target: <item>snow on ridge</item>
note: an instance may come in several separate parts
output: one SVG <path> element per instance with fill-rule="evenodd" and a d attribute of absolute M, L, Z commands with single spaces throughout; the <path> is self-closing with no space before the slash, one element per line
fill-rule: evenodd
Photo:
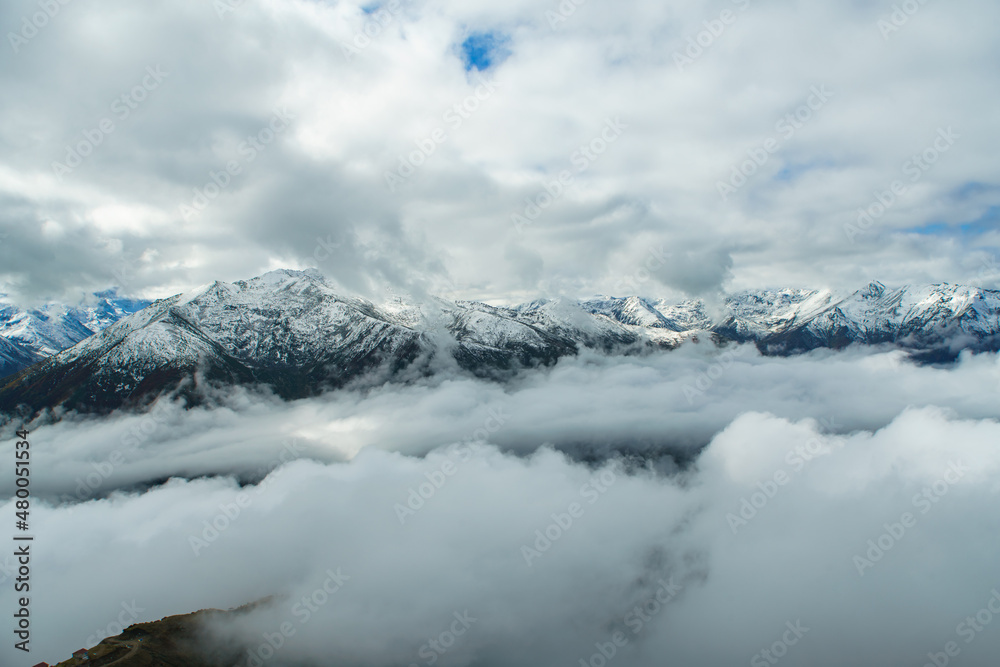
<path fill-rule="evenodd" d="M 113 289 L 91 295 L 85 302 L 74 306 L 56 303 L 50 303 L 31 309 L 26 310 L 9 303 L 0 303 L 0 336 L 45 358 L 78 343 L 117 321 L 148 306 L 150 302 L 119 297 Z"/>
<path fill-rule="evenodd" d="M 672 348 L 704 331 L 734 331 L 740 338 L 760 341 L 795 330 L 811 331 L 819 339 L 846 328 L 860 342 L 926 329 L 932 331 L 958 328 L 981 339 L 1000 334 L 1000 292 L 949 284 L 888 287 L 876 281 L 846 296 L 829 290 L 791 289 L 744 290 L 726 297 L 722 317 L 711 317 L 703 300 L 670 301 L 636 297 L 595 296 L 587 299 L 541 299 L 515 306 L 495 307 L 480 302 L 435 300 L 423 305 L 398 298 L 378 306 L 360 298 L 338 295 L 318 270 L 278 270 L 236 283 L 217 282 L 147 305 L 144 311 L 128 312 L 142 303 L 103 293 L 89 311 L 53 306 L 40 316 L 0 305 L 0 335 L 22 345 L 28 340 L 42 358 L 58 354 L 63 361 L 103 349 L 168 316 L 185 318 L 224 347 L 241 356 L 263 350 L 276 357 L 326 346 L 372 345 L 376 341 L 401 341 L 439 328 L 441 314 L 459 339 L 498 348 L 507 345 L 543 345 L 554 336 L 577 342 L 643 340 Z M 149 349 L 154 342 L 166 340 L 156 323 L 158 333 L 146 332 L 141 349 Z M 102 324 L 94 337 L 86 323 Z"/>

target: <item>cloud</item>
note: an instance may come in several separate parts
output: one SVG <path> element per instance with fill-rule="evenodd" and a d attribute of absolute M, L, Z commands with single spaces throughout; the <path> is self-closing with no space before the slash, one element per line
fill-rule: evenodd
<path fill-rule="evenodd" d="M 649 297 L 767 286 L 853 288 L 875 277 L 890 282 L 946 281 L 996 285 L 979 267 L 998 251 L 995 234 L 927 235 L 912 232 L 932 224 L 947 229 L 981 219 L 997 204 L 993 123 L 996 42 L 988 28 L 998 9 L 992 2 L 973 1 L 923 6 L 885 40 L 877 22 L 891 18 L 893 7 L 853 3 L 693 3 L 682 8 L 639 0 L 608 6 L 524 2 L 400 3 L 378 9 L 364 3 L 254 2 L 219 13 L 210 3 L 156 2 L 148 13 L 116 0 L 101 6 L 67 5 L 14 52 L 0 77 L 8 94 L 0 105 L 0 135 L 8 147 L 0 161 L 0 232 L 11 236 L 0 248 L 7 291 L 24 300 L 44 300 L 121 283 L 114 274 L 128 265 L 130 292 L 161 297 L 218 279 L 240 280 L 269 268 L 319 266 L 350 291 L 368 293 L 454 283 L 465 298 L 608 293 L 655 248 L 666 247 L 678 260 L 643 287 Z M 510 217 L 568 168 L 575 178 L 564 194 L 521 235 Z M 844 229 L 898 179 L 908 190 L 853 243 Z M 383 177 L 439 128 L 448 135 L 394 193 Z M 296 116 L 289 128 L 249 162 L 239 152 L 240 143 L 264 130 L 277 107 Z M 617 116 L 629 128 L 581 172 L 572 157 Z M 780 146 L 726 202 L 717 189 L 771 138 Z M 241 170 L 196 218 L 184 218 L 182 210 L 234 159 Z M 931 147 L 941 128 L 960 135 L 914 183 L 905 165 Z M 451 122 L 444 118 L 481 86 L 473 57 L 497 83 L 497 92 Z M 39 6 L 22 0 L 3 5 L 0 23 L 16 34 Z M 833 95 L 804 122 L 795 118 L 819 88 Z M 52 168 L 74 150 L 89 153 L 62 179 Z M 701 51 L 690 65 L 678 67 L 676 54 Z M 723 8 L 736 17 L 711 34 Z M 148 68 L 168 73 L 152 90 Z M 338 247 L 316 256 L 328 238 Z"/>
<path fill-rule="evenodd" d="M 700 296 L 723 292 L 725 285 L 732 276 L 733 259 L 729 251 L 721 248 L 710 248 L 705 250 L 688 250 L 676 253 L 669 253 L 661 268 L 653 273 L 664 284 L 691 296 Z"/>
<path fill-rule="evenodd" d="M 33 487 L 50 497 L 67 492 L 86 474 L 101 474 L 114 451 L 128 446 L 87 502 L 34 501 L 35 640 L 57 659 L 115 620 L 124 604 L 142 607 L 141 620 L 277 597 L 236 624 L 215 628 L 218 641 L 239 639 L 255 650 L 287 621 L 296 632 L 279 651 L 282 660 L 337 656 L 364 664 L 427 664 L 431 654 L 443 664 L 580 664 L 623 633 L 614 661 L 624 665 L 681 664 L 723 665 L 743 662 L 793 636 L 787 622 L 803 636 L 788 648 L 789 661 L 812 664 L 917 664 L 955 640 L 967 665 L 991 665 L 1000 634 L 958 625 L 987 606 L 996 585 L 995 494 L 1000 429 L 993 400 L 998 380 L 996 355 L 967 356 L 953 369 L 911 366 L 891 354 L 816 354 L 779 360 L 744 354 L 729 364 L 719 351 L 691 350 L 635 359 L 582 358 L 535 373 L 513 387 L 457 380 L 282 404 L 248 394 L 234 394 L 225 408 L 183 411 L 163 404 L 152 415 L 64 421 L 32 431 Z M 429 645 L 466 613 L 476 620 L 442 653 Z M 702 375 L 711 380 L 701 403 L 688 404 L 682 388 Z M 661 454 L 689 452 L 681 469 Z M 241 487 L 233 478 L 254 476 L 260 483 Z"/>
<path fill-rule="evenodd" d="M 503 384 L 470 378 L 453 367 L 440 366 L 433 377 L 357 391 L 348 389 L 290 403 L 242 389 L 217 396 L 215 406 L 187 409 L 163 400 L 148 414 L 122 413 L 107 420 L 69 415 L 49 426 L 42 419 L 32 432 L 38 448 L 34 492 L 52 497 L 88 498 L 177 475 L 194 476 L 236 473 L 253 482 L 285 459 L 307 457 L 326 462 L 343 461 L 370 447 L 419 456 L 443 445 L 486 440 L 508 451 L 526 455 L 548 444 L 579 460 L 601 460 L 622 452 L 660 461 L 669 471 L 676 460 L 685 462 L 735 419 L 747 411 L 762 411 L 787 419 L 815 419 L 826 432 L 841 433 L 882 428 L 907 407 L 940 406 L 966 419 L 993 418 L 996 412 L 990 400 L 1000 385 L 996 354 L 964 355 L 954 369 L 913 365 L 902 352 L 855 349 L 840 353 L 823 350 L 788 358 L 761 357 L 751 345 L 718 349 L 709 342 L 684 346 L 668 353 L 623 358 L 586 352 Z M 12 480 L 0 481 L 0 493 L 13 493 Z"/>

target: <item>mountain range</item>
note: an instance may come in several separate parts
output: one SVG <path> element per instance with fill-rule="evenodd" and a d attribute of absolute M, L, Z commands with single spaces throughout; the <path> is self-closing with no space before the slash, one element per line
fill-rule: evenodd
<path fill-rule="evenodd" d="M 121 299 L 112 293 L 98 294 L 96 304 L 82 309 L 55 307 L 37 311 L 0 310 L 0 356 L 8 374 L 0 391 L 0 411 L 33 413 L 58 406 L 88 412 L 104 412 L 123 406 L 140 405 L 169 390 L 197 402 L 208 385 L 265 385 L 283 398 L 294 399 L 345 386 L 369 386 L 452 370 L 503 381 L 522 369 L 546 365 L 585 349 L 611 354 L 647 353 L 705 340 L 754 343 L 764 354 L 788 355 L 820 348 L 840 349 L 850 345 L 891 345 L 905 349 L 921 361 L 950 361 L 962 350 L 995 351 L 1000 348 L 1000 292 L 950 284 L 889 288 L 876 281 L 851 294 L 799 289 L 753 290 L 730 295 L 716 314 L 701 301 L 671 302 L 638 297 L 602 297 L 580 300 L 542 300 L 504 308 L 477 302 L 435 299 L 409 304 L 398 299 L 383 305 L 338 294 L 317 271 L 277 270 L 246 281 L 221 282 L 152 303 Z"/>
<path fill-rule="evenodd" d="M 86 303 L 72 306 L 52 303 L 31 309 L 22 309 L 5 301 L 5 295 L 0 295 L 0 377 L 10 375 L 76 344 L 123 318 L 141 310 L 150 305 L 149 301 L 121 297 L 113 290 L 94 294 Z"/>

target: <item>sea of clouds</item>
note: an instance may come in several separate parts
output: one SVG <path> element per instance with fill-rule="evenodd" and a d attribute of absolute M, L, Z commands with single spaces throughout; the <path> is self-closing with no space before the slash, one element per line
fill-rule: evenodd
<path fill-rule="evenodd" d="M 790 358 L 762 358 L 751 348 L 720 350 L 703 344 L 649 357 L 568 359 L 504 385 L 456 376 L 362 393 L 341 392 L 288 404 L 245 390 L 220 398 L 221 404 L 188 410 L 164 400 L 145 415 L 73 416 L 32 427 L 34 634 L 32 660 L 56 661 L 128 624 L 208 608 L 228 609 L 270 597 L 250 613 L 211 629 L 217 645 L 245 644 L 239 665 L 347 664 L 370 665 L 738 665 L 993 665 L 1000 645 L 1000 597 L 999 422 L 1000 361 L 996 355 L 965 356 L 952 367 L 916 366 L 897 352 L 821 352 Z M 9 558 L 0 557 L 3 597 L 14 597 Z M 0 646 L 4 665 L 24 662 L 8 640 Z M 13 460 L 13 439 L 4 439 L 0 456 Z M 11 500 L 0 506 L 0 516 L 14 516 Z M 0 491 L 9 499 L 13 484 L 4 478 Z"/>

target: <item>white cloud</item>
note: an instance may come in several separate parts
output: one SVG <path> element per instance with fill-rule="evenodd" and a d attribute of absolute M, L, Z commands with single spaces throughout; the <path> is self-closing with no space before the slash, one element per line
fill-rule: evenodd
<path fill-rule="evenodd" d="M 121 1 L 102 5 L 99 19 L 87 5 L 68 6 L 9 61 L 0 128 L 8 143 L 0 168 L 31 187 L 9 189 L 0 207 L 0 224 L 17 238 L 2 247 L 9 281 L 18 294 L 55 296 L 75 285 L 102 288 L 114 280 L 107 268 L 154 249 L 158 258 L 138 268 L 131 289 L 152 294 L 218 279 L 242 279 L 273 265 L 311 265 L 317 237 L 348 240 L 324 269 L 351 291 L 432 284 L 447 273 L 469 297 L 609 292 L 653 246 L 665 245 L 703 269 L 695 276 L 663 274 L 647 290 L 660 294 L 788 284 L 853 288 L 867 280 L 986 282 L 967 257 L 997 252 L 988 233 L 942 238 L 902 230 L 978 220 L 996 203 L 994 108 L 996 43 L 988 28 L 997 8 L 987 1 L 927 4 L 886 42 L 875 23 L 892 12 L 892 4 L 794 3 L 698 3 L 682 7 L 636 0 L 611 6 L 586 2 L 553 30 L 545 17 L 558 3 L 403 3 L 391 22 L 350 62 L 341 49 L 370 19 L 353 3 L 245 3 L 222 18 L 202 2 L 161 3 L 141 14 Z M 499 91 L 473 112 L 395 195 L 387 190 L 382 175 L 436 127 L 447 127 L 442 114 L 470 95 L 478 83 L 463 70 L 456 45 L 476 29 L 509 34 L 510 57 L 496 69 Z M 290 134 L 271 146 L 192 224 L 182 224 L 178 207 L 233 157 L 239 139 L 262 128 L 276 105 L 286 105 L 298 116 Z M 569 166 L 574 152 L 616 115 L 630 127 L 520 239 L 509 219 L 542 184 Z M 939 127 L 955 127 L 960 140 L 872 230 L 852 245 L 843 230 L 932 138 Z M 836 93 L 727 203 L 715 187 L 750 150 L 777 134 L 776 123 L 807 100 L 813 85 Z M 102 118 L 156 64 L 171 73 L 61 185 L 50 166 Z M 726 7 L 738 17 L 692 64 L 679 72 L 673 58 Z M 55 239 L 28 232 L 44 219 L 78 231 Z M 0 23 L 14 28 L 35 3 L 6 4 Z M 136 211 L 156 225 L 107 218 L 107 210 Z M 528 272 L 523 253 L 507 251 L 514 243 L 533 254 Z M 38 272 L 38 262 L 55 257 L 51 272 Z"/>
<path fill-rule="evenodd" d="M 954 639 L 961 647 L 963 665 L 992 665 L 1000 635 L 987 628 L 966 645 L 956 627 L 986 605 L 996 584 L 995 495 L 1000 431 L 994 398 L 999 377 L 996 354 L 967 357 L 953 370 L 911 366 L 891 354 L 816 354 L 779 360 L 743 355 L 692 405 L 682 389 L 715 361 L 716 355 L 695 347 L 644 359 L 572 359 L 511 386 L 456 380 L 281 404 L 237 393 L 225 408 L 182 411 L 163 405 L 151 417 L 121 416 L 107 420 L 68 420 L 33 430 L 34 484 L 39 493 L 73 493 L 77 477 L 100 472 L 116 450 L 129 446 L 97 492 L 133 485 L 139 490 L 61 506 L 35 501 L 35 640 L 57 658 L 115 619 L 123 602 L 142 607 L 141 621 L 207 607 L 230 607 L 278 594 L 276 603 L 219 632 L 257 642 L 288 620 L 298 631 L 281 650 L 283 660 L 309 655 L 351 655 L 364 664 L 427 664 L 420 648 L 466 610 L 477 620 L 440 664 L 579 664 L 621 629 L 630 640 L 615 659 L 624 665 L 740 663 L 781 640 L 788 621 L 810 629 L 788 654 L 789 664 L 916 664 Z M 240 488 L 231 477 L 177 479 L 144 491 L 143 485 L 173 476 L 248 474 L 276 466 L 283 451 L 312 457 L 279 467 L 260 485 Z M 350 579 L 303 623 L 294 606 L 340 568 Z M 630 609 L 651 599 L 670 576 L 684 589 L 634 633 Z M 681 471 L 657 455 L 691 448 L 710 443 Z M 479 429 L 497 446 L 450 446 Z M 615 453 L 610 446 L 647 454 L 644 465 Z M 913 515 L 902 535 L 892 536 L 905 513 Z"/>

